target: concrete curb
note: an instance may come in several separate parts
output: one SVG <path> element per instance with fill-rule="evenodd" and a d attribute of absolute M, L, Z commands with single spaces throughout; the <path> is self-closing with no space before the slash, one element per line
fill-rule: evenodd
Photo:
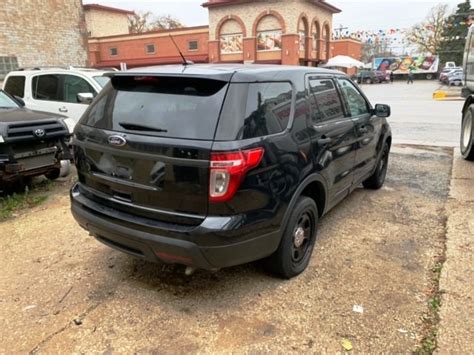
<path fill-rule="evenodd" d="M 458 149 L 456 149 L 454 155 L 449 199 L 447 203 L 447 232 L 446 237 L 447 241 L 446 260 L 442 272 L 440 282 L 440 289 L 443 293 L 438 336 L 438 354 L 453 353 L 470 353 L 472 349 L 472 331 L 474 327 L 474 237 L 474 163 L 463 160 Z"/>

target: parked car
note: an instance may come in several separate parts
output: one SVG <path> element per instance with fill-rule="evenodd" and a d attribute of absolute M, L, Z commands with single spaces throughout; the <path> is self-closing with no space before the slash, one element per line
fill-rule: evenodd
<path fill-rule="evenodd" d="M 364 83 L 369 84 L 380 83 L 384 82 L 389 81 L 389 76 L 386 72 L 380 71 L 359 71 L 354 77 L 355 82 L 356 81 L 360 84 Z"/>
<path fill-rule="evenodd" d="M 463 73 L 463 69 L 461 68 L 447 68 L 449 69 L 445 69 L 440 73 L 439 80 L 441 82 L 447 84 L 449 80 L 448 81 L 449 76 L 455 74 L 459 73 Z"/>
<path fill-rule="evenodd" d="M 21 99 L 14 98 L 0 89 L 0 191 L 23 179 L 45 174 L 48 179 L 56 179 L 61 175 L 61 171 L 68 172 L 69 162 L 72 157 L 67 147 L 74 123 L 71 120 L 56 114 L 34 111 L 25 108 Z"/>
<path fill-rule="evenodd" d="M 447 76 L 447 85 L 452 86 L 461 86 L 463 85 L 464 77 L 464 72 L 462 71 L 458 72 L 455 72 Z"/>
<path fill-rule="evenodd" d="M 291 278 L 301 273 L 308 265 L 316 239 L 318 220 L 361 184 L 370 189 L 378 189 L 384 184 L 392 138 L 387 118 L 391 107 L 384 105 L 372 106 L 357 85 L 341 72 L 316 68 L 255 65 L 190 65 L 136 69 L 126 72 L 110 73 L 111 82 L 92 103 L 75 129 L 74 150 L 79 182 L 71 189 L 72 212 L 77 222 L 101 242 L 113 248 L 146 260 L 187 265 L 190 272 L 196 268 L 213 270 L 263 259 L 267 268 L 284 278 Z"/>
<path fill-rule="evenodd" d="M 20 97 L 25 103 L 27 108 L 53 113 L 61 114 L 73 119 L 77 123 L 91 101 L 99 93 L 109 80 L 109 78 L 102 75 L 107 72 L 86 68 L 74 68 L 72 67 L 68 69 L 54 68 L 23 70 L 11 72 L 6 76 L 3 87 L 5 91 L 14 96 Z"/>

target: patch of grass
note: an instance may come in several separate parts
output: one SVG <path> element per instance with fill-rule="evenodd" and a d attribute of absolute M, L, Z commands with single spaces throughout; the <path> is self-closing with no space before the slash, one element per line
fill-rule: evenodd
<path fill-rule="evenodd" d="M 12 195 L 4 197 L 0 197 L 0 220 L 3 220 L 9 218 L 17 211 L 27 208 L 31 208 L 39 205 L 43 203 L 48 197 L 44 195 L 30 195 L 28 191 L 24 193 L 18 194 L 15 193 Z"/>
<path fill-rule="evenodd" d="M 433 354 L 438 347 L 437 336 L 438 327 L 440 320 L 439 314 L 442 304 L 442 297 L 443 291 L 439 289 L 439 284 L 443 267 L 445 260 L 445 249 L 431 270 L 431 279 L 433 290 L 432 288 L 431 294 L 427 302 L 428 310 L 422 317 L 425 329 L 425 334 L 419 347 L 414 352 L 414 354 Z"/>

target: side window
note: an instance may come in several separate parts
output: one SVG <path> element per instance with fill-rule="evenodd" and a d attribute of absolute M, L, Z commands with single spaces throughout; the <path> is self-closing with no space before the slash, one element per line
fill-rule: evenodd
<path fill-rule="evenodd" d="M 71 103 L 79 103 L 77 98 L 77 94 L 82 93 L 91 93 L 96 94 L 93 88 L 87 81 L 80 77 L 72 75 L 64 75 L 63 89 L 64 91 L 64 101 Z"/>
<path fill-rule="evenodd" d="M 347 105 L 351 116 L 352 117 L 358 116 L 369 113 L 369 109 L 368 104 L 364 97 L 360 93 L 354 85 L 349 80 L 341 78 L 337 78 L 338 82 L 341 88 L 342 94 Z"/>
<path fill-rule="evenodd" d="M 259 83 L 249 85 L 242 137 L 244 139 L 264 136 L 274 134 L 281 132 L 287 128 L 291 111 L 292 93 L 292 86 L 288 83 Z"/>
<path fill-rule="evenodd" d="M 13 96 L 17 96 L 22 98 L 24 97 L 25 85 L 25 76 L 9 76 L 5 85 L 5 91 L 9 93 L 9 94 Z"/>
<path fill-rule="evenodd" d="M 37 100 L 56 101 L 62 101 L 63 99 L 62 90 L 60 90 L 61 76 L 56 74 L 48 74 L 46 75 L 39 75 L 32 78 L 32 84 L 33 98 Z"/>
<path fill-rule="evenodd" d="M 344 114 L 341 101 L 333 80 L 328 78 L 323 78 L 319 79 L 313 78 L 309 78 L 309 92 L 311 107 L 311 116 L 313 124 L 317 124 L 326 121 L 339 118 L 343 118 Z"/>

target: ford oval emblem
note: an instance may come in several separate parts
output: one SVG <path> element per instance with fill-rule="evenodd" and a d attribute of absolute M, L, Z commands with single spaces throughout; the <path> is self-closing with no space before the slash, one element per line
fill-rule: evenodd
<path fill-rule="evenodd" d="M 124 137 L 117 135 L 111 135 L 113 136 L 109 136 L 108 139 L 109 144 L 114 146 L 121 147 L 126 145 L 127 143 L 126 139 Z"/>

